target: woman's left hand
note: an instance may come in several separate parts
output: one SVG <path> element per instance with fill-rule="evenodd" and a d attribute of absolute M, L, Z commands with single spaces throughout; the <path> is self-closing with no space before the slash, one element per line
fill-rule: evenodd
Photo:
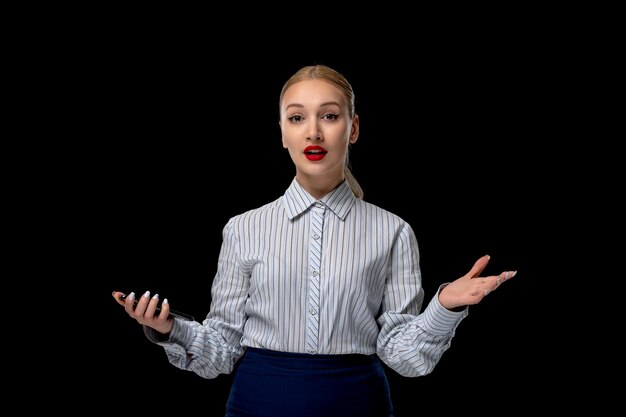
<path fill-rule="evenodd" d="M 469 272 L 465 275 L 452 282 L 443 288 L 439 295 L 439 302 L 446 308 L 451 310 L 462 306 L 473 305 L 478 303 L 486 296 L 497 289 L 504 282 L 512 278 L 516 275 L 517 271 L 505 271 L 498 275 L 482 277 L 479 276 L 487 265 L 490 259 L 489 255 L 485 255 L 477 260 Z"/>

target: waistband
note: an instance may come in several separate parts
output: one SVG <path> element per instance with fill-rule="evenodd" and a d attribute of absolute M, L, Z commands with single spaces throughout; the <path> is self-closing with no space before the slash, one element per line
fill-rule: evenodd
<path fill-rule="evenodd" d="M 247 347 L 245 354 L 246 360 L 259 360 L 268 363 L 272 363 L 276 365 L 304 367 L 325 368 L 351 367 L 356 366 L 371 365 L 379 362 L 378 357 L 374 354 L 369 355 L 363 354 L 312 354 L 288 352 L 284 352 L 259 348 Z"/>

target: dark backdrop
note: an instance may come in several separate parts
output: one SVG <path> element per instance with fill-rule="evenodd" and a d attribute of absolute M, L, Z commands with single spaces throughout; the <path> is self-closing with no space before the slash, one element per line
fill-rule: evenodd
<path fill-rule="evenodd" d="M 200 411 L 207 416 L 221 416 L 231 380 L 225 375 L 210 381 L 170 366 L 161 348 L 150 343 L 110 296 L 112 290 L 158 293 L 169 299 L 172 307 L 202 318 L 207 314 L 223 227 L 231 216 L 278 198 L 296 173 L 286 151 L 282 148 L 278 120 L 278 95 L 284 81 L 302 65 L 324 63 L 346 74 L 356 92 L 357 111 L 361 119 L 361 134 L 351 153 L 353 169 L 365 192 L 365 199 L 398 214 L 411 224 L 418 237 L 427 302 L 439 284 L 465 274 L 477 258 L 487 253 L 493 256 L 485 274 L 518 269 L 518 276 L 473 308 L 460 326 L 450 348 L 432 374 L 418 378 L 403 378 L 389 371 L 397 417 L 420 415 L 420 410 L 458 412 L 487 406 L 497 399 L 511 409 L 532 409 L 541 393 L 536 383 L 525 386 L 523 399 L 511 388 L 532 372 L 538 357 L 537 335 L 551 317 L 537 313 L 541 293 L 532 288 L 546 273 L 541 266 L 546 236 L 536 225 L 540 217 L 549 224 L 552 213 L 542 197 L 548 188 L 546 153 L 537 152 L 545 138 L 538 130 L 550 98 L 544 87 L 551 76 L 543 55 L 527 52 L 521 43 L 502 48 L 494 43 L 478 50 L 451 43 L 444 48 L 417 47 L 398 56 L 387 52 L 347 54 L 338 59 L 321 53 L 297 54 L 279 48 L 279 58 L 258 59 L 253 53 L 162 41 L 109 43 L 105 38 L 94 44 L 81 77 L 85 82 L 81 120 L 85 132 L 76 180 L 81 202 L 78 208 L 81 274 L 96 305 L 84 306 L 86 316 L 95 313 L 95 323 L 71 331 L 79 347 L 72 365 L 78 385 L 102 383 L 88 393 L 98 405 L 102 401 L 158 412 L 175 404 L 181 415 Z M 543 354 L 550 353 L 550 340 L 541 339 Z M 549 383 L 551 373 L 543 371 L 541 381 Z"/>

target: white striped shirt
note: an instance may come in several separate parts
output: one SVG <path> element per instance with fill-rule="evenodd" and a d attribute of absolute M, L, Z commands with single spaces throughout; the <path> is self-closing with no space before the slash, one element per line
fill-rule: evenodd
<path fill-rule="evenodd" d="M 444 308 L 435 296 L 420 315 L 424 297 L 421 281 L 417 240 L 409 224 L 396 215 L 355 197 L 346 182 L 319 200 L 312 197 L 294 179 L 282 197 L 268 204 L 231 218 L 223 229 L 223 240 L 213 285 L 210 312 L 202 323 L 176 320 L 168 341 L 159 340 L 148 330 L 148 336 L 163 346 L 171 363 L 180 368 L 192 371 L 206 378 L 213 378 L 222 373 L 230 373 L 247 346 L 280 351 L 316 354 L 376 354 L 391 368 L 404 376 L 420 376 L 431 372 L 452 340 L 456 328 L 468 311 L 454 312 Z"/>

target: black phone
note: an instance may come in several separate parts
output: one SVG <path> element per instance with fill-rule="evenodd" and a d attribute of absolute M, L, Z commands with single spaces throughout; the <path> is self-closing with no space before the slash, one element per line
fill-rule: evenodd
<path fill-rule="evenodd" d="M 195 321 L 194 317 L 188 314 L 184 313 L 174 310 L 170 309 L 169 315 L 175 318 L 177 318 L 189 321 Z M 155 315 L 159 315 L 161 311 L 161 309 L 158 305 L 155 312 Z M 126 300 L 127 296 L 125 294 L 121 296 L 120 297 L 121 300 Z M 135 307 L 138 301 L 138 300 L 137 297 L 134 301 L 134 302 Z"/>

